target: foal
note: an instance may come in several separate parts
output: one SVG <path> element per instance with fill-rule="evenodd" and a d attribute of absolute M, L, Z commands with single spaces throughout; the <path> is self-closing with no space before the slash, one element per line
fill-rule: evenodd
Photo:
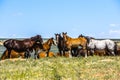
<path fill-rule="evenodd" d="M 47 53 L 47 58 L 49 56 L 49 52 L 51 48 L 52 44 L 54 44 L 55 46 L 54 38 L 51 38 L 49 39 L 45 42 L 44 42 L 42 46 L 44 47 L 41 49 Z"/>

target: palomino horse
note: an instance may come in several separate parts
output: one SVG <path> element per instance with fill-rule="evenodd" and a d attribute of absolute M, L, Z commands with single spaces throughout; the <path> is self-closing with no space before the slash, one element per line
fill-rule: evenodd
<path fill-rule="evenodd" d="M 107 51 L 106 54 L 108 51 L 109 55 L 111 55 L 111 54 L 115 56 L 116 53 L 117 55 L 116 51 L 117 53 L 117 46 L 115 42 L 111 40 L 108 39 L 104 40 L 100 40 L 90 39 L 90 42 L 88 43 L 88 47 L 90 50 L 90 51 L 94 53 L 95 50 L 103 50 Z"/>
<path fill-rule="evenodd" d="M 72 38 L 67 35 L 67 33 L 63 33 L 63 38 L 65 42 L 65 48 L 66 46 L 68 50 L 69 48 L 69 53 L 72 53 L 72 48 L 76 48 L 82 46 L 83 49 L 87 49 L 87 42 L 86 38 L 82 37 L 76 38 Z M 87 57 L 87 52 L 86 50 L 85 57 Z"/>
<path fill-rule="evenodd" d="M 42 46 L 42 43 L 43 41 L 40 35 L 36 35 L 36 36 L 26 39 L 22 40 L 18 40 L 12 39 L 7 40 L 4 42 L 4 46 L 7 48 L 8 52 L 8 58 L 10 58 L 11 52 L 11 50 L 13 50 L 17 52 L 25 52 L 25 56 L 26 58 L 30 57 L 30 53 L 28 52 L 32 51 L 35 45 L 38 44 L 41 46 Z M 35 54 L 34 54 L 35 56 L 37 55 Z"/>
<path fill-rule="evenodd" d="M 25 52 L 19 52 L 19 53 L 13 50 L 11 50 L 11 53 L 10 58 L 19 58 L 17 57 L 25 58 Z M 5 50 L 0 59 L 1 60 L 7 59 L 8 57 L 8 50 Z"/>
<path fill-rule="evenodd" d="M 47 54 L 47 58 L 49 56 L 49 52 L 53 43 L 55 46 L 55 44 L 54 40 L 55 39 L 51 38 L 49 39 L 45 42 L 43 44 L 42 49 L 44 52 L 45 50 Z"/>
<path fill-rule="evenodd" d="M 60 56 L 64 56 L 65 54 L 65 49 L 66 51 L 64 41 L 62 36 L 60 35 L 62 34 L 55 34 L 55 37 L 57 46 Z"/>

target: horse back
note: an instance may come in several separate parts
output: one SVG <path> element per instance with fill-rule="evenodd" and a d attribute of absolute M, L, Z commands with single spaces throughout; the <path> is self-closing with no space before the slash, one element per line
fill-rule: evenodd
<path fill-rule="evenodd" d="M 4 42 L 4 46 L 8 49 L 13 49 L 17 51 L 25 51 L 27 49 L 31 48 L 33 46 L 33 42 L 29 39 L 21 40 L 10 39 Z"/>
<path fill-rule="evenodd" d="M 66 44 L 70 44 L 75 46 L 78 45 L 82 45 L 82 46 L 87 44 L 87 40 L 84 38 L 72 38 L 66 42 L 68 43 Z"/>

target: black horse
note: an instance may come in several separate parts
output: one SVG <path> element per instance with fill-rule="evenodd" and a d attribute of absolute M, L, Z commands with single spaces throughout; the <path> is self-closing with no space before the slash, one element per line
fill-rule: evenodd
<path fill-rule="evenodd" d="M 60 54 L 60 56 L 65 56 L 65 51 L 67 51 L 67 48 L 65 46 L 64 40 L 62 36 L 60 35 L 62 34 L 55 34 L 56 43 Z"/>
<path fill-rule="evenodd" d="M 7 40 L 4 42 L 4 46 L 7 48 L 8 52 L 8 58 L 10 58 L 11 50 L 13 50 L 17 52 L 25 52 L 25 56 L 26 58 L 30 57 L 30 51 L 32 51 L 36 45 L 38 45 L 42 46 L 43 38 L 42 40 L 41 35 L 37 35 L 35 36 L 27 39 L 21 40 L 11 39 Z M 37 57 L 37 55 L 35 52 L 34 56 Z"/>

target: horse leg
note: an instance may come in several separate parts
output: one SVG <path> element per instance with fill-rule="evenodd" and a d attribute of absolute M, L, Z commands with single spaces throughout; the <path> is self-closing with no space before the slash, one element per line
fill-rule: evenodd
<path fill-rule="evenodd" d="M 60 56 L 62 56 L 62 53 L 60 49 L 59 50 Z"/>
<path fill-rule="evenodd" d="M 34 59 L 37 59 L 38 50 L 35 50 Z"/>
<path fill-rule="evenodd" d="M 46 54 L 47 52 L 47 57 L 49 57 L 49 52 L 47 50 Z"/>
<path fill-rule="evenodd" d="M 78 48 L 75 48 L 74 51 L 74 56 L 77 57 L 78 55 Z"/>
<path fill-rule="evenodd" d="M 87 58 L 87 52 L 85 52 L 85 58 Z"/>
<path fill-rule="evenodd" d="M 72 56 L 71 49 L 67 52 L 69 53 L 69 57 L 72 58 Z"/>
<path fill-rule="evenodd" d="M 26 59 L 27 57 L 27 50 L 24 55 L 25 57 Z"/>
<path fill-rule="evenodd" d="M 65 56 L 65 50 L 62 50 L 63 56 Z"/>
<path fill-rule="evenodd" d="M 71 48 L 70 53 L 73 57 L 74 55 L 72 51 L 72 49 Z"/>
<path fill-rule="evenodd" d="M 49 57 L 49 50 L 45 53 L 47 53 L 47 57 Z"/>
<path fill-rule="evenodd" d="M 93 56 L 95 54 L 95 50 L 91 49 L 90 51 L 90 55 Z"/>
<path fill-rule="evenodd" d="M 10 58 L 11 54 L 11 49 L 8 49 L 8 58 Z"/>
<path fill-rule="evenodd" d="M 114 56 L 115 56 L 115 54 L 113 50 L 109 50 L 109 48 L 107 51 Z"/>
<path fill-rule="evenodd" d="M 115 41 L 114 51 L 115 55 L 118 55 L 117 48 L 117 43 Z"/>
<path fill-rule="evenodd" d="M 71 54 L 74 58 L 76 53 L 75 49 L 76 48 L 71 48 Z"/>
<path fill-rule="evenodd" d="M 30 54 L 28 49 L 25 53 L 25 58 L 30 58 L 31 55 Z"/>
<path fill-rule="evenodd" d="M 114 57 L 115 55 L 114 51 L 113 50 L 111 53 Z"/>
<path fill-rule="evenodd" d="M 83 47 L 83 50 L 85 50 L 85 58 L 87 58 L 88 52 L 86 47 Z"/>

